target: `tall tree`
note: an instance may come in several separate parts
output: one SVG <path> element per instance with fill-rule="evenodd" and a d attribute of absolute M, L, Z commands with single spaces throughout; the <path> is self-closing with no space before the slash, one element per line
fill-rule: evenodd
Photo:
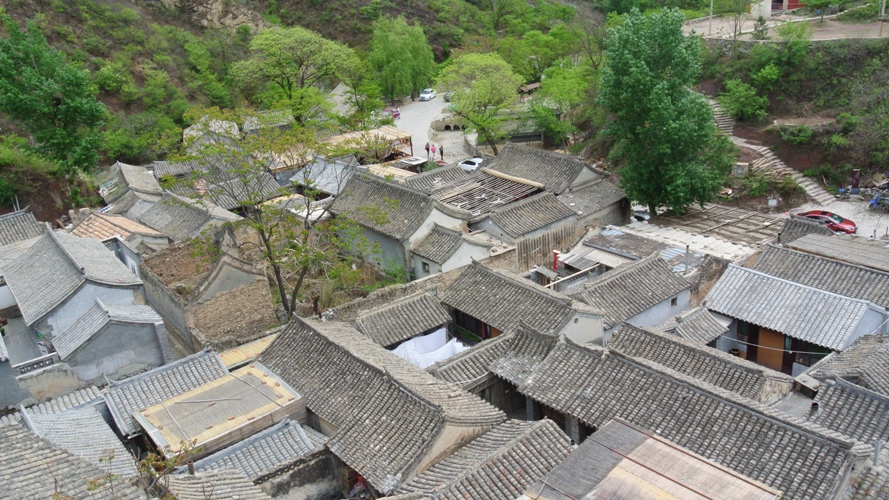
<path fill-rule="evenodd" d="M 38 152 L 57 162 L 67 174 L 94 169 L 97 165 L 98 152 L 103 140 L 99 130 L 106 116 L 105 106 L 96 100 L 96 89 L 90 85 L 89 73 L 68 63 L 64 54 L 50 46 L 35 24 L 29 22 L 25 31 L 8 15 L 0 12 L 0 22 L 5 28 L 7 37 L 0 37 L 0 111 L 19 122 L 30 136 Z"/>
<path fill-rule="evenodd" d="M 434 56 L 423 29 L 418 25 L 408 25 L 403 16 L 396 18 L 383 17 L 374 22 L 368 61 L 376 73 L 378 82 L 384 97 L 391 99 L 404 97 L 406 95 L 416 96 L 430 82 L 435 68 Z"/>
<path fill-rule="evenodd" d="M 504 138 L 508 131 L 508 123 L 516 118 L 509 115 L 518 103 L 518 88 L 523 81 L 499 55 L 492 53 L 483 54 L 469 53 L 459 57 L 443 71 L 439 78 L 439 87 L 456 92 L 452 98 L 454 114 L 460 117 L 492 147 L 494 154 L 498 154 L 496 143 Z"/>
<path fill-rule="evenodd" d="M 273 27 L 260 31 L 250 42 L 250 56 L 247 60 L 236 63 L 233 68 L 237 78 L 244 85 L 260 85 L 271 84 L 288 102 L 293 100 L 299 90 L 337 79 L 344 65 L 353 55 L 353 51 L 345 45 L 326 39 L 316 32 L 297 26 L 287 28 Z"/>
<path fill-rule="evenodd" d="M 678 9 L 663 10 L 647 18 L 634 8 L 626 17 L 623 24 L 610 30 L 606 40 L 608 58 L 604 69 L 598 102 L 615 116 L 607 130 L 617 139 L 617 148 L 612 154 L 623 158 L 626 164 L 621 171 L 621 183 L 629 198 L 648 206 L 653 215 L 661 205 L 679 211 L 694 203 L 705 204 L 717 195 L 733 161 L 733 148 L 726 138 L 717 134 L 711 110 L 703 97 L 691 89 L 700 71 L 700 41 L 694 37 L 686 37 L 682 30 L 684 17 Z"/>

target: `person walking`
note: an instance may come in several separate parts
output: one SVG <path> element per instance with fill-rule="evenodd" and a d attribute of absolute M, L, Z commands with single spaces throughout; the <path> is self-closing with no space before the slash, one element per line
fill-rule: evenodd
<path fill-rule="evenodd" d="M 443 145 L 440 145 L 439 147 L 439 151 L 441 158 L 442 161 L 444 161 L 444 149 Z"/>
<path fill-rule="evenodd" d="M 430 148 L 430 146 L 428 142 L 425 145 L 425 150 L 427 154 L 427 159 L 429 158 Z"/>
<path fill-rule="evenodd" d="M 434 144 L 434 142 L 431 147 L 432 159 L 434 160 L 436 153 L 436 148 Z"/>

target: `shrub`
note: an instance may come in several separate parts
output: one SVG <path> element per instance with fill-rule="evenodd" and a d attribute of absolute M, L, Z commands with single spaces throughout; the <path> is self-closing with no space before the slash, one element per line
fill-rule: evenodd
<path fill-rule="evenodd" d="M 812 129 L 806 125 L 800 125 L 798 126 L 782 126 L 779 130 L 782 140 L 792 144 L 800 145 L 809 143 L 814 135 L 814 133 Z"/>
<path fill-rule="evenodd" d="M 739 80 L 730 80 L 726 82 L 726 88 L 727 92 L 720 94 L 719 101 L 724 110 L 731 116 L 742 121 L 759 121 L 763 119 L 767 116 L 766 109 L 769 103 L 768 98 L 756 95 L 756 89 L 748 84 L 744 83 Z"/>
<path fill-rule="evenodd" d="M 102 90 L 106 92 L 117 92 L 121 90 L 125 84 L 133 80 L 126 67 L 119 63 L 110 63 L 105 65 L 93 75 L 93 82 Z"/>
<path fill-rule="evenodd" d="M 770 90 L 779 79 L 781 75 L 780 69 L 772 63 L 770 63 L 753 75 L 752 79 L 755 86 L 759 89 L 765 91 Z"/>

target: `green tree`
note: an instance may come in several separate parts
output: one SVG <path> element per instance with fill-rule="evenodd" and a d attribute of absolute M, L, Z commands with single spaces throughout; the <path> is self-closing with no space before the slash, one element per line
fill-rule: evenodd
<path fill-rule="evenodd" d="M 821 14 L 820 23 L 823 23 L 824 19 L 825 11 L 832 5 L 841 5 L 843 2 L 840 0 L 806 0 L 801 2 L 807 7 L 817 12 L 820 11 Z"/>
<path fill-rule="evenodd" d="M 589 90 L 592 80 L 589 68 L 585 65 L 575 65 L 566 59 L 548 69 L 539 89 L 531 103 L 531 117 L 544 132 L 560 144 L 579 130 L 576 124 L 581 120 L 578 111 L 588 98 Z"/>
<path fill-rule="evenodd" d="M 608 59 L 604 69 L 598 102 L 615 116 L 607 130 L 618 141 L 612 155 L 622 157 L 626 164 L 621 171 L 621 183 L 629 198 L 648 206 L 653 215 L 661 205 L 679 211 L 694 203 L 702 204 L 711 200 L 717 195 L 733 161 L 731 144 L 725 137 L 718 135 L 710 108 L 702 96 L 691 89 L 700 71 L 700 40 L 685 36 L 682 30 L 684 17 L 678 9 L 663 10 L 647 18 L 635 9 L 625 17 L 623 25 L 610 30 L 606 40 Z"/>
<path fill-rule="evenodd" d="M 768 98 L 763 96 L 757 96 L 757 92 L 754 87 L 739 80 L 730 80 L 726 82 L 726 92 L 721 93 L 718 100 L 723 109 L 731 116 L 742 121 L 759 121 L 765 118 L 767 114 L 766 109 L 769 103 Z"/>
<path fill-rule="evenodd" d="M 105 106 L 96 100 L 96 88 L 91 84 L 88 72 L 77 68 L 68 63 L 64 54 L 50 46 L 35 24 L 30 21 L 24 31 L 9 15 L 0 12 L 0 22 L 5 27 L 6 37 L 0 38 L 0 111 L 19 122 L 32 139 L 38 152 L 58 163 L 63 171 L 69 175 L 79 171 L 90 171 L 96 167 L 102 140 L 99 130 L 106 116 Z"/>
<path fill-rule="evenodd" d="M 236 78 L 244 85 L 261 87 L 270 83 L 276 94 L 288 102 L 292 100 L 299 89 L 314 86 L 337 79 L 344 65 L 353 55 L 353 51 L 344 45 L 324 38 L 319 33 L 297 26 L 288 28 L 274 27 L 260 31 L 250 42 L 250 55 L 248 59 L 237 63 L 232 67 Z"/>
<path fill-rule="evenodd" d="M 523 81 L 499 55 L 491 53 L 486 54 L 470 53 L 459 57 L 443 71 L 439 78 L 439 87 L 456 92 L 452 98 L 454 114 L 460 117 L 492 147 L 494 154 L 498 154 L 496 143 L 507 135 L 509 122 L 515 120 L 510 115 L 518 100 L 518 88 Z"/>
<path fill-rule="evenodd" d="M 435 68 L 434 56 L 422 28 L 418 25 L 408 25 L 403 16 L 396 18 L 381 18 L 374 22 L 368 61 L 376 74 L 378 84 L 384 96 L 389 99 L 400 98 L 406 95 L 416 96 L 430 82 Z"/>

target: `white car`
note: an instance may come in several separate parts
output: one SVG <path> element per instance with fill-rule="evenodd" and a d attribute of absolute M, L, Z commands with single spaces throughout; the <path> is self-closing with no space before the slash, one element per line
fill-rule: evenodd
<path fill-rule="evenodd" d="M 462 168 L 463 170 L 471 172 L 477 170 L 482 162 L 485 161 L 481 158 L 473 158 L 467 159 L 462 161 L 458 163 L 458 166 Z"/>
<path fill-rule="evenodd" d="M 427 88 L 422 91 L 419 96 L 419 101 L 428 101 L 434 99 L 437 95 L 437 91 L 431 88 Z"/>

